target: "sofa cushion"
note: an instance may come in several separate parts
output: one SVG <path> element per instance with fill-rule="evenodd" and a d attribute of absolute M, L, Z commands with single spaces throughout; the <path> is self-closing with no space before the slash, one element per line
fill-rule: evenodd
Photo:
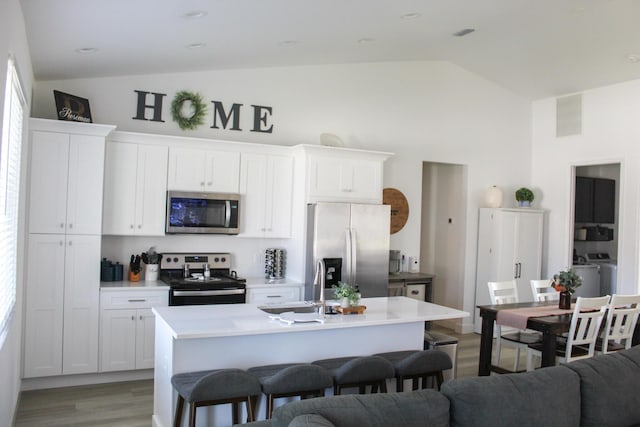
<path fill-rule="evenodd" d="M 541 426 L 580 426 L 580 379 L 576 373 L 565 367 L 549 367 L 532 372 L 484 377 L 475 377 L 456 379 L 444 383 L 442 393 L 450 399 L 451 426 L 485 426 L 489 427 L 502 426 L 536 427 Z"/>
<path fill-rule="evenodd" d="M 337 427 L 365 426 L 370 427 L 386 427 L 396 425 L 405 427 L 418 426 L 444 427 L 449 425 L 449 401 L 441 394 L 434 390 L 421 390 L 416 392 L 358 395 L 344 395 L 309 399 L 291 402 L 275 409 L 273 416 L 273 427 L 288 427 L 292 420 L 299 415 L 310 414 L 320 415 Z"/>
<path fill-rule="evenodd" d="M 635 425 L 640 423 L 640 394 L 639 390 L 640 378 L 640 347 L 633 347 L 628 350 L 573 362 L 565 366 L 576 372 L 580 376 L 581 398 L 582 402 L 581 412 L 582 426 L 588 427 L 623 426 Z"/>
<path fill-rule="evenodd" d="M 332 423 L 322 416 L 315 414 L 306 414 L 297 416 L 289 423 L 288 427 L 335 427 Z"/>

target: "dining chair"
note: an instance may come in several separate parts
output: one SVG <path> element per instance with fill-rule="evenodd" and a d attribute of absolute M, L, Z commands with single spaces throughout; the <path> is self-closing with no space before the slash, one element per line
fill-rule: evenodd
<path fill-rule="evenodd" d="M 614 294 L 611 299 L 608 309 L 605 325 L 602 337 L 596 343 L 596 352 L 604 354 L 630 348 L 633 336 L 640 311 L 640 295 L 624 295 Z"/>
<path fill-rule="evenodd" d="M 569 331 L 566 337 L 558 337 L 556 353 L 556 363 L 569 363 L 575 360 L 592 357 L 595 352 L 596 341 L 609 304 L 610 296 L 608 295 L 602 297 L 588 298 L 578 297 L 573 310 Z M 533 357 L 542 357 L 542 342 L 529 345 L 527 351 L 527 371 L 533 371 Z"/>
<path fill-rule="evenodd" d="M 508 327 L 503 328 L 498 324 L 495 325 L 496 337 L 496 342 L 493 365 L 499 366 L 502 346 L 510 347 L 514 348 L 516 352 L 513 371 L 517 372 L 519 368 L 520 350 L 526 351 L 530 344 L 541 341 L 541 334 L 531 331 L 520 330 Z M 519 303 L 516 280 L 507 280 L 509 281 L 488 282 L 489 296 L 493 305 L 507 304 L 512 303 Z"/>
<path fill-rule="evenodd" d="M 530 280 L 531 287 L 534 301 L 543 302 L 558 300 L 559 298 L 559 293 L 555 289 L 551 287 L 551 280 Z"/>

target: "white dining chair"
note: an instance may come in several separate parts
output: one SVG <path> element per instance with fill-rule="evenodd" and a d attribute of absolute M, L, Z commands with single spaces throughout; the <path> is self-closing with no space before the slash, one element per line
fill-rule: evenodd
<path fill-rule="evenodd" d="M 611 299 L 608 309 L 605 326 L 601 340 L 597 340 L 596 351 L 604 354 L 630 348 L 633 336 L 640 311 L 640 295 L 624 295 L 614 294 Z"/>
<path fill-rule="evenodd" d="M 540 341 L 542 335 L 533 331 L 526 331 L 508 327 L 503 328 L 496 323 L 495 327 L 496 335 L 496 343 L 493 364 L 497 366 L 499 365 L 501 354 L 501 350 L 503 346 L 514 348 L 516 352 L 513 371 L 518 371 L 519 367 L 520 351 L 522 350 L 526 351 L 529 344 Z M 516 280 L 508 280 L 510 281 L 488 282 L 489 296 L 493 305 L 507 304 L 512 303 L 519 303 Z"/>
<path fill-rule="evenodd" d="M 551 280 L 530 280 L 531 287 L 534 301 L 543 302 L 558 300 L 559 298 L 559 293 L 555 289 L 551 287 Z"/>
<path fill-rule="evenodd" d="M 569 363 L 576 360 L 592 357 L 595 353 L 595 348 L 602 321 L 605 316 L 611 296 L 607 295 L 602 297 L 588 298 L 578 297 L 574 307 L 569 331 L 566 337 L 558 337 L 556 352 L 556 363 Z M 527 351 L 527 371 L 533 371 L 533 357 L 542 358 L 542 342 L 529 345 Z"/>

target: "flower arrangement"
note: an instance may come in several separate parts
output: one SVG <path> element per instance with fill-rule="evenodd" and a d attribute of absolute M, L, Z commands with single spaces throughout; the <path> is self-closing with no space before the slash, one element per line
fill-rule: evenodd
<path fill-rule="evenodd" d="M 341 300 L 347 299 L 351 306 L 358 305 L 361 295 L 357 286 L 352 286 L 347 283 L 342 282 L 338 282 L 338 285 L 333 285 L 332 288 L 336 299 Z"/>
<path fill-rule="evenodd" d="M 567 271 L 561 271 L 553 276 L 553 281 L 552 279 L 551 285 L 556 291 L 561 292 L 568 292 L 572 295 L 577 287 L 581 286 L 582 282 L 581 277 L 576 274 L 574 270 L 570 269 Z"/>

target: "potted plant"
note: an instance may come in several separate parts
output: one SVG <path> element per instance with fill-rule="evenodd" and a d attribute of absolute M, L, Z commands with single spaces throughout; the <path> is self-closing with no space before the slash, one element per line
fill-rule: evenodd
<path fill-rule="evenodd" d="M 571 296 L 575 291 L 577 287 L 581 286 L 582 282 L 581 277 L 577 275 L 573 269 L 569 269 L 568 271 L 561 271 L 553 276 L 553 279 L 551 285 L 556 291 L 560 292 L 559 308 L 564 309 L 570 309 L 571 300 Z"/>
<path fill-rule="evenodd" d="M 534 199 L 534 193 L 529 189 L 525 187 L 520 187 L 515 193 L 516 200 L 517 200 L 520 207 L 529 207 Z"/>
<path fill-rule="evenodd" d="M 359 305 L 358 304 L 361 296 L 357 286 L 355 287 L 343 282 L 338 282 L 338 285 L 333 285 L 332 288 L 336 299 L 339 300 L 342 307 L 347 307 Z"/>

